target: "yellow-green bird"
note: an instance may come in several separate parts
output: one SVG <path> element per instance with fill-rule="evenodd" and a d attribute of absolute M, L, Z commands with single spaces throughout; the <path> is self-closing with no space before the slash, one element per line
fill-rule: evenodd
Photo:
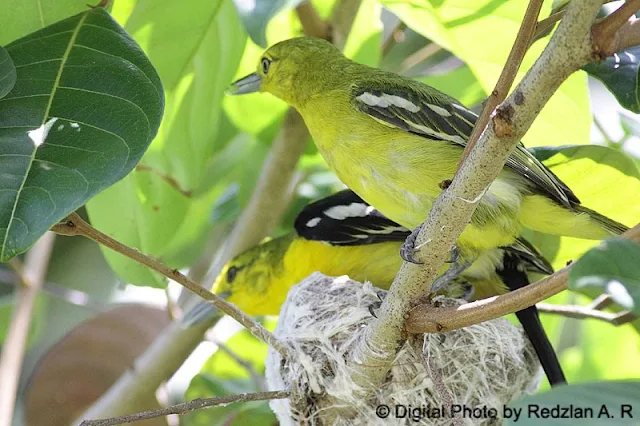
<path fill-rule="evenodd" d="M 270 93 L 297 109 L 303 118 L 320 152 L 330 167 L 347 186 L 390 219 L 408 228 L 416 228 L 424 221 L 434 201 L 441 191 L 441 183 L 452 178 L 477 116 L 455 99 L 418 81 L 351 61 L 329 42 L 317 38 L 303 37 L 283 41 L 269 48 L 262 56 L 255 72 L 233 83 L 228 93 L 241 94 L 258 91 Z M 520 144 L 509 157 L 503 170 L 487 190 L 457 243 L 462 259 L 466 258 L 467 265 L 485 250 L 513 244 L 522 226 L 544 233 L 590 239 L 601 239 L 622 233 L 627 227 L 580 205 L 580 201 L 567 186 Z M 411 247 L 407 247 L 405 259 L 411 261 Z"/>
<path fill-rule="evenodd" d="M 213 286 L 213 291 L 251 315 L 277 315 L 291 287 L 316 271 L 332 276 L 348 275 L 359 282 L 369 281 L 379 288 L 388 289 L 402 263 L 398 250 L 411 231 L 385 217 L 350 190 L 345 190 L 306 206 L 295 219 L 295 233 L 269 240 L 240 254 L 226 264 Z M 529 284 L 528 274 L 549 274 L 553 272 L 551 265 L 525 239 L 518 239 L 513 246 L 488 250 L 448 286 L 448 295 L 473 300 L 505 293 Z M 550 383 L 554 385 L 566 382 L 560 364 L 539 320 L 537 309 L 533 306 L 516 314 L 536 351 Z M 204 304 L 191 314 L 185 323 L 192 324 L 212 315 L 214 311 L 210 305 Z"/>

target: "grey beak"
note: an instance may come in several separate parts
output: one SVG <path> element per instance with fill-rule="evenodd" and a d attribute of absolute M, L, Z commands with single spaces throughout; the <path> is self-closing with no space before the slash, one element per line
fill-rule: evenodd
<path fill-rule="evenodd" d="M 227 88 L 226 93 L 230 95 L 240 95 L 249 93 L 258 92 L 262 81 L 261 77 L 256 73 L 252 73 L 238 80 L 233 83 Z"/>

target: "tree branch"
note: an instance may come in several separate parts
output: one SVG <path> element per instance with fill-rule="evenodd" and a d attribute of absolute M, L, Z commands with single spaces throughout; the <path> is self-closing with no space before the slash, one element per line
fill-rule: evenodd
<path fill-rule="evenodd" d="M 570 265 L 531 285 L 530 285 L 506 294 L 469 303 L 456 308 L 438 308 L 428 304 L 418 305 L 409 311 L 405 325 L 407 333 L 431 333 L 446 332 L 500 317 L 524 309 L 550 297 L 566 289 Z M 621 235 L 623 237 L 640 243 L 640 224 Z"/>
<path fill-rule="evenodd" d="M 38 293 L 43 284 L 55 238 L 55 234 L 48 232 L 42 236 L 28 252 L 23 266 L 14 258 L 10 263 L 19 281 L 20 285 L 16 287 L 16 301 L 5 340 L 2 346 L 2 353 L 0 357 L 0 426 L 11 426 L 18 384 L 25 352 L 34 304 Z"/>
<path fill-rule="evenodd" d="M 634 23 L 636 20 L 634 16 L 632 21 L 628 21 L 640 8 L 640 0 L 627 0 L 619 8 L 609 15 L 593 26 L 592 32 L 593 42 L 593 49 L 598 59 L 603 59 L 622 49 L 638 44 L 640 37 L 638 25 Z"/>
<path fill-rule="evenodd" d="M 129 415 L 97 420 L 84 420 L 79 426 L 110 426 L 135 422 L 175 414 L 182 415 L 198 409 L 234 403 L 288 398 L 290 394 L 288 391 L 272 391 L 268 392 L 246 394 L 242 394 L 212 398 L 201 398 L 190 401 L 186 403 L 179 404 L 161 409 L 147 411 Z"/>
<path fill-rule="evenodd" d="M 152 269 L 168 278 L 177 282 L 207 301 L 240 323 L 258 339 L 270 345 L 284 357 L 288 357 L 290 349 L 283 343 L 279 341 L 270 332 L 248 315 L 243 312 L 234 305 L 227 302 L 196 283 L 176 269 L 172 269 L 160 262 L 140 252 L 121 243 L 96 229 L 84 220 L 77 213 L 73 213 L 67 217 L 66 222 L 55 225 L 52 230 L 62 235 L 75 236 L 79 235 L 90 239 Z"/>
<path fill-rule="evenodd" d="M 330 37 L 331 33 L 330 34 L 329 24 L 320 17 L 314 5 L 308 0 L 303 0 L 295 9 L 296 14 L 302 25 L 303 29 L 305 35 L 320 38 L 331 41 Z"/>
<path fill-rule="evenodd" d="M 492 124 L 488 126 L 449 186 L 434 203 L 415 243 L 421 248 L 416 257 L 423 265 L 403 264 L 380 309 L 378 317 L 371 322 L 358 346 L 351 355 L 352 378 L 365 392 L 377 387 L 389 370 L 395 356 L 398 343 L 402 341 L 405 332 L 404 317 L 411 307 L 414 299 L 428 292 L 448 253 L 470 220 L 478 202 L 489 186 L 502 169 L 507 158 L 531 125 L 539 112 L 558 87 L 568 76 L 590 60 L 592 56 L 590 28 L 601 5 L 601 0 L 585 0 L 570 3 L 564 18 L 540 57 L 511 94 L 497 109 Z M 538 286 L 528 286 L 535 290 Z"/>
<path fill-rule="evenodd" d="M 518 33 L 504 67 L 493 91 L 484 103 L 483 109 L 474 127 L 464 151 L 458 163 L 458 171 L 477 142 L 481 134 L 485 129 L 494 110 L 506 97 L 513 83 L 536 30 L 537 20 L 544 0 L 530 0 Z"/>
<path fill-rule="evenodd" d="M 539 311 L 550 314 L 555 314 L 570 318 L 579 319 L 595 319 L 603 321 L 616 326 L 622 325 L 635 320 L 636 318 L 634 314 L 629 311 L 625 311 L 614 313 L 604 312 L 587 306 L 565 305 L 559 305 L 543 303 L 538 303 L 536 306 Z"/>

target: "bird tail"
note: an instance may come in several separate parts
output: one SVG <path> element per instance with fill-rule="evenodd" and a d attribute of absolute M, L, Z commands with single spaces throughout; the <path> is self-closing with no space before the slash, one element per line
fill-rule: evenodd
<path fill-rule="evenodd" d="M 628 227 L 601 214 L 595 211 L 585 207 L 581 205 L 574 205 L 573 208 L 577 214 L 584 214 L 588 216 L 591 223 L 597 226 L 603 230 L 607 232 L 612 236 L 616 236 L 621 234 L 628 230 Z"/>
<path fill-rule="evenodd" d="M 516 312 L 516 316 L 522 325 L 526 334 L 531 342 L 539 359 L 550 385 L 554 386 L 567 383 L 564 374 L 552 345 L 547 336 L 540 321 L 537 308 L 532 306 L 523 310 Z"/>

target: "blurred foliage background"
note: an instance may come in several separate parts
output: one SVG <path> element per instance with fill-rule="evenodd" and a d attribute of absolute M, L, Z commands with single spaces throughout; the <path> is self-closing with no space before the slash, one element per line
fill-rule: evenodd
<path fill-rule="evenodd" d="M 140 0 L 115 0 L 109 9 L 114 18 L 138 42 L 156 68 L 165 88 L 166 106 L 159 133 L 135 170 L 86 204 L 86 214 L 96 228 L 165 263 L 183 269 L 207 286 L 213 277 L 206 275 L 254 188 L 261 168 L 287 109 L 284 103 L 268 95 L 225 97 L 224 90 L 232 80 L 253 71 L 263 47 L 303 33 L 295 8 L 299 0 L 194 0 L 187 2 Z M 193 299 L 148 269 L 81 238 L 56 237 L 44 287 L 35 306 L 14 425 L 66 425 L 118 377 L 174 317 L 193 304 Z M 357 61 L 416 78 L 451 95 L 479 112 L 483 98 L 491 91 L 507 57 L 527 4 L 526 0 L 362 0 L 344 52 Z M 555 147 L 538 151 L 550 168 L 573 189 L 585 205 L 628 225 L 635 225 L 639 217 L 640 120 L 634 113 L 624 110 L 603 84 L 581 71 L 571 76 L 548 103 L 523 141 L 529 147 Z M 208 337 L 158 395 L 162 403 L 264 389 L 264 346 L 229 321 L 223 320 L 209 333 Z M 602 379 L 640 378 L 640 337 L 632 324 L 617 327 L 593 320 L 584 321 L 543 314 L 543 323 L 555 346 L 570 383 Z M 40 0 L 37 8 L 17 0 L 0 0 L 0 9 L 10 11 L 0 34 L 0 46 L 85 9 L 85 0 Z M 297 187 L 273 236 L 288 232 L 300 207 L 342 188 L 309 140 L 296 170 Z M 277 422 L 264 401 L 209 409 L 179 419 L 181 425 L 241 424 L 273 424 Z M 557 268 L 586 251 L 594 242 L 532 234 L 528 235 Z M 16 277 L 8 266 L 0 264 L 0 343 L 9 324 L 15 296 Z M 529 68 L 550 37 L 539 37 L 527 55 L 518 78 Z M 584 304 L 590 299 L 567 291 L 550 301 L 561 304 Z M 312 2 L 322 17 L 329 17 L 335 0 L 316 0 Z M 540 17 L 549 16 L 554 5 L 547 1 Z M 159 405 L 152 396 L 144 409 Z M 177 423 L 175 418 L 148 424 Z M 264 319 L 271 329 L 275 320 Z M 55 422 L 47 413 L 57 412 Z"/>

